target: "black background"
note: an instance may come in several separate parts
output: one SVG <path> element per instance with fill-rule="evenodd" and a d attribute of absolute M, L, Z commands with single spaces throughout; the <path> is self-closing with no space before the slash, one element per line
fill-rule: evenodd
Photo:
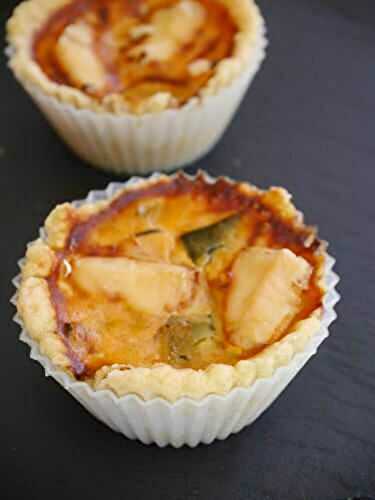
<path fill-rule="evenodd" d="M 360 493 L 375 494 L 375 281 L 374 276 L 375 224 L 375 2 L 371 0 L 263 0 L 259 2 L 268 24 L 270 43 L 268 57 L 224 140 L 200 165 L 213 174 L 226 174 L 264 186 L 281 183 L 294 193 L 296 204 L 304 209 L 308 222 L 319 224 L 322 237 L 331 241 L 331 252 L 338 258 L 337 271 L 341 273 L 339 319 L 331 328 L 331 335 L 315 357 L 269 410 L 255 424 L 230 439 L 194 449 L 160 449 L 127 440 L 99 423 L 51 380 L 45 380 L 41 367 L 29 360 L 27 347 L 17 341 L 18 329 L 10 320 L 14 309 L 7 303 L 12 293 L 11 278 L 17 272 L 16 262 L 48 212 L 58 202 L 83 197 L 89 189 L 102 189 L 113 178 L 85 166 L 65 148 L 11 76 L 2 57 L 0 68 L 0 215 L 1 223 L 0 264 L 1 301 L 0 492 L 0 499 L 55 499 L 256 500 L 332 500 Z M 3 25 L 16 1 L 1 0 L 0 20 Z"/>

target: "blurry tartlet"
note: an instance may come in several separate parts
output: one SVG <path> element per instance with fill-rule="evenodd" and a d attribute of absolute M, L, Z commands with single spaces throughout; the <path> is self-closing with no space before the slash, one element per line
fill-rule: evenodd
<path fill-rule="evenodd" d="M 214 94 L 231 83 L 246 68 L 259 30 L 260 17 L 256 8 L 249 0 L 142 0 L 132 1 L 108 0 L 29 0 L 19 6 L 8 23 L 8 39 L 15 51 L 10 60 L 10 66 L 21 80 L 38 86 L 43 92 L 80 108 L 109 111 L 114 113 L 129 112 L 140 114 L 183 105 L 194 96 Z"/>
<path fill-rule="evenodd" d="M 264 192 L 246 183 L 234 183 L 222 178 L 211 183 L 203 174 L 191 179 L 181 174 L 173 177 L 164 176 L 139 182 L 122 190 L 111 199 L 75 206 L 67 204 L 56 207 L 45 221 L 46 239 L 34 242 L 28 249 L 18 296 L 18 310 L 29 335 L 38 342 L 41 352 L 50 359 L 55 367 L 65 371 L 71 378 L 88 383 L 95 390 L 108 389 L 117 395 L 135 394 L 146 400 L 160 397 L 172 402 L 186 396 L 198 400 L 212 394 L 228 395 L 235 388 L 248 387 L 258 379 L 271 376 L 279 367 L 288 365 L 320 328 L 324 294 L 325 245 L 316 237 L 315 230 L 305 225 L 285 189 L 273 188 Z"/>
<path fill-rule="evenodd" d="M 169 168 L 194 159 L 206 152 L 221 136 L 264 56 L 265 41 L 263 19 L 252 0 L 93 0 L 29 0 L 22 3 L 15 11 L 7 26 L 10 49 L 10 65 L 16 77 L 29 92 L 64 138 L 76 151 L 94 164 L 122 171 L 137 170 L 139 162 L 147 170 L 153 166 L 156 159 L 144 158 L 147 140 L 162 143 L 168 139 L 175 154 L 166 152 L 164 143 L 159 148 L 157 161 L 160 167 Z M 146 121 L 146 117 L 152 117 L 152 136 L 144 125 L 141 138 L 124 138 L 136 127 L 138 114 Z M 94 128 L 99 129 L 100 153 L 81 153 L 93 147 L 87 135 L 95 142 L 98 137 L 92 137 Z M 162 111 L 174 110 L 166 131 Z M 112 119 L 110 132 L 100 130 L 107 128 L 102 121 L 109 115 Z M 211 101 L 213 97 L 216 114 L 208 124 L 212 109 Z M 196 121 L 207 122 L 200 127 L 191 125 Z M 184 149 L 180 144 L 187 141 L 190 145 Z M 206 136 L 205 140 L 199 139 L 203 132 Z M 86 115 L 77 112 L 85 109 Z M 187 134 L 183 141 L 180 134 Z M 87 143 L 86 148 L 77 144 Z M 159 122 L 154 122 L 159 114 Z"/>

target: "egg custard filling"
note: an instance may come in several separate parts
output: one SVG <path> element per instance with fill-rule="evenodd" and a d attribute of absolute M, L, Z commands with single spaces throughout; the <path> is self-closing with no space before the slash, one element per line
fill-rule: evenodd
<path fill-rule="evenodd" d="M 234 368 L 247 360 L 259 359 L 269 349 L 282 344 L 289 334 L 303 338 L 303 325 L 309 325 L 309 335 L 318 327 L 324 293 L 323 272 L 325 257 L 324 245 L 317 238 L 313 229 L 304 225 L 285 190 L 278 188 L 262 191 L 248 184 L 230 182 L 222 178 L 212 183 L 203 174 L 193 179 L 181 174 L 170 178 L 165 176 L 128 187 L 109 200 L 75 207 L 69 204 L 58 206 L 46 220 L 47 239 L 29 246 L 18 302 L 19 311 L 31 336 L 39 340 L 42 350 L 58 365 L 79 380 L 92 380 L 99 374 L 114 369 L 122 371 L 168 366 L 175 370 L 205 371 L 213 366 L 224 365 Z"/>
<path fill-rule="evenodd" d="M 46 92 L 78 106 L 115 112 L 128 111 L 138 114 L 166 108 L 177 108 L 202 93 L 214 94 L 219 87 L 227 85 L 241 73 L 253 52 L 259 54 L 258 45 L 262 43 L 263 22 L 256 6 L 250 0 L 26 0 L 16 9 L 7 26 L 8 38 L 14 51 L 10 63 L 16 74 L 30 83 L 40 85 Z"/>

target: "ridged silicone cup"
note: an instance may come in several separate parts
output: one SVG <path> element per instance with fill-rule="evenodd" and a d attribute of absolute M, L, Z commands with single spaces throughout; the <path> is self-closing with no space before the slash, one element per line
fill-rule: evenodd
<path fill-rule="evenodd" d="M 194 447 L 201 443 L 210 444 L 216 439 L 224 440 L 230 435 L 238 432 L 256 420 L 272 403 L 276 399 L 312 356 L 316 353 L 319 346 L 329 335 L 328 327 L 337 318 L 334 308 L 340 297 L 335 288 L 340 278 L 332 271 L 335 260 L 329 255 L 326 264 L 325 277 L 327 289 L 323 303 L 323 315 L 320 329 L 312 337 L 303 351 L 296 354 L 288 364 L 277 369 L 271 377 L 258 379 L 249 388 L 234 388 L 226 396 L 210 395 L 200 400 L 194 400 L 184 397 L 173 403 L 157 397 L 146 402 L 134 394 L 119 397 L 109 390 L 94 391 L 87 383 L 74 380 L 67 374 L 55 368 L 47 357 L 40 353 L 38 343 L 31 339 L 24 327 L 22 320 L 17 313 L 14 319 L 22 328 L 20 340 L 30 346 L 30 357 L 38 362 L 43 366 L 46 376 L 51 376 L 92 414 L 115 431 L 121 433 L 130 439 L 137 439 L 146 444 L 156 443 L 160 447 L 171 445 L 177 448 L 186 445 Z M 75 206 L 110 198 L 119 190 L 130 184 L 139 183 L 141 179 L 133 178 L 126 183 L 111 183 L 105 191 L 91 191 L 86 199 L 74 202 Z M 20 283 L 20 274 L 12 281 L 18 290 Z M 12 303 L 16 305 L 17 293 L 12 299 Z M 21 269 L 24 260 L 19 261 Z"/>
<path fill-rule="evenodd" d="M 211 150 L 220 139 L 227 128 L 265 56 L 266 39 L 264 23 L 262 22 L 259 36 L 246 69 L 228 86 L 223 88 L 215 95 L 192 99 L 180 109 L 169 109 L 156 113 L 151 113 L 139 116 L 128 113 L 118 115 L 108 112 L 98 112 L 87 109 L 78 109 L 44 93 L 38 88 L 19 77 L 19 81 L 66 144 L 80 157 L 93 166 L 122 175 L 130 174 L 145 174 L 156 170 L 166 171 L 186 165 L 202 157 Z M 7 49 L 8 56 L 12 56 L 12 49 Z"/>

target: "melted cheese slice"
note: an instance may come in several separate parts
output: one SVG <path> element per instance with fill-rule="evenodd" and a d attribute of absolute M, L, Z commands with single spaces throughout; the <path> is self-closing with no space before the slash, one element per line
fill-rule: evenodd
<path fill-rule="evenodd" d="M 94 38 L 94 33 L 91 27 L 83 21 L 79 21 L 67 27 L 59 39 L 56 46 L 56 57 L 64 71 L 68 74 L 71 80 L 78 86 L 84 86 L 88 88 L 92 91 L 98 91 L 106 86 L 106 71 L 102 63 L 93 50 Z"/>
<path fill-rule="evenodd" d="M 152 15 L 149 25 L 143 25 L 139 26 L 133 32 L 135 36 L 144 34 L 149 35 L 145 41 L 134 48 L 129 53 L 130 57 L 141 58 L 147 63 L 153 61 L 165 61 L 169 59 L 179 52 L 184 45 L 192 41 L 194 37 L 202 26 L 205 20 L 205 10 L 201 4 L 193 0 L 183 0 L 176 5 L 168 8 L 162 9 Z"/>
<path fill-rule="evenodd" d="M 181 305 L 190 301 L 193 293 L 195 272 L 180 266 L 157 262 L 149 262 L 137 261 L 123 257 L 110 258 L 94 257 L 83 257 L 76 260 L 73 265 L 72 278 L 82 291 L 91 294 L 104 296 L 115 299 L 119 298 L 123 299 L 129 307 L 145 314 L 160 316 L 177 311 Z"/>
<path fill-rule="evenodd" d="M 285 330 L 301 306 L 301 293 L 307 287 L 311 272 L 311 266 L 302 258 L 297 256 L 287 249 L 279 250 L 274 250 L 258 247 L 253 247 L 242 251 L 236 260 L 233 267 L 233 279 L 228 297 L 226 316 L 227 327 L 229 331 L 232 342 L 244 349 L 252 349 L 266 344 L 279 338 Z"/>

